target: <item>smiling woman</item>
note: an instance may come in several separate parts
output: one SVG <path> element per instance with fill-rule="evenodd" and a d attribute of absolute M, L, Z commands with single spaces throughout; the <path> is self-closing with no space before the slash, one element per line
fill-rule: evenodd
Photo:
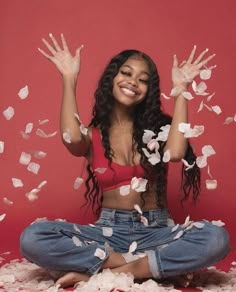
<path fill-rule="evenodd" d="M 190 83 L 200 74 L 200 70 L 213 58 L 215 54 L 205 57 L 207 49 L 195 57 L 196 47 L 194 47 L 186 61 L 179 65 L 176 55 L 173 59 L 172 78 L 173 86 L 176 90 L 174 111 L 172 117 L 164 113 L 161 108 L 159 77 L 156 66 L 149 56 L 136 50 L 126 50 L 113 57 L 105 69 L 99 81 L 95 96 L 92 120 L 86 129 L 81 121 L 76 101 L 76 84 L 80 69 L 80 55 L 82 46 L 77 49 L 75 56 L 71 54 L 64 36 L 61 36 L 61 46 L 51 33 L 49 41 L 42 39 L 48 51 L 38 49 L 42 54 L 56 66 L 62 76 L 63 92 L 60 121 L 62 141 L 72 155 L 86 158 L 88 162 L 88 175 L 85 196 L 86 201 L 100 217 L 94 226 L 57 221 L 36 222 L 25 229 L 21 236 L 21 252 L 30 261 L 49 270 L 59 272 L 56 283 L 64 287 L 72 285 L 79 281 L 89 280 L 90 276 L 108 268 L 113 272 L 132 273 L 135 279 L 155 278 L 160 279 L 166 278 L 178 285 L 188 286 L 195 271 L 211 265 L 224 258 L 229 253 L 228 234 L 223 228 L 206 221 L 198 222 L 187 221 L 182 225 L 174 225 L 167 204 L 167 185 L 168 163 L 172 161 L 179 161 L 184 158 L 192 167 L 187 171 L 183 170 L 183 179 L 182 183 L 183 199 L 187 199 L 192 193 L 193 200 L 197 199 L 200 186 L 200 170 L 194 162 L 196 157 L 188 140 L 179 129 L 179 124 L 188 122 L 187 101 L 183 95 L 187 90 Z"/>

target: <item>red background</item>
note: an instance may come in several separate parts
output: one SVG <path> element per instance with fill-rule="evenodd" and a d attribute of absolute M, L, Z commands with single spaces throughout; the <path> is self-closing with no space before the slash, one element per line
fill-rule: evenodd
<path fill-rule="evenodd" d="M 78 101 L 81 117 L 85 124 L 89 122 L 94 91 L 99 77 L 104 67 L 110 58 L 121 50 L 131 48 L 142 50 L 151 56 L 157 64 L 161 78 L 161 90 L 167 94 L 171 91 L 170 72 L 174 52 L 182 61 L 186 57 L 195 43 L 199 51 L 208 48 L 217 54 L 212 65 L 217 64 L 217 68 L 213 72 L 213 76 L 207 83 L 209 93 L 217 92 L 208 105 L 219 105 L 223 111 L 219 116 L 205 108 L 197 113 L 199 105 L 204 98 L 197 95 L 189 104 L 191 125 L 205 125 L 205 133 L 192 141 L 195 146 L 197 154 L 201 155 L 201 147 L 209 143 L 215 149 L 216 155 L 209 157 L 208 162 L 214 179 L 218 179 L 218 188 L 214 190 L 206 190 L 204 182 L 209 177 L 206 168 L 203 169 L 202 192 L 196 207 L 187 202 L 182 209 L 179 203 L 180 164 L 171 164 L 170 170 L 168 194 L 170 201 L 170 208 L 175 220 L 182 223 L 189 213 L 192 219 L 223 220 L 231 236 L 231 245 L 235 251 L 236 239 L 234 224 L 236 220 L 235 193 L 235 136 L 236 123 L 223 124 L 226 117 L 233 117 L 236 113 L 234 88 L 236 63 L 235 36 L 235 25 L 236 5 L 234 0 L 218 1 L 213 0 L 181 1 L 141 0 L 99 1 L 63 0 L 24 0 L 18 1 L 2 0 L 0 10 L 0 27 L 1 43 L 0 47 L 1 65 L 0 100 L 0 141 L 5 141 L 5 150 L 0 156 L 0 215 L 5 213 L 6 217 L 0 224 L 1 235 L 0 252 L 11 251 L 17 254 L 19 236 L 24 227 L 37 218 L 46 217 L 50 219 L 60 218 L 83 223 L 93 222 L 94 218 L 91 212 L 80 208 L 83 201 L 83 187 L 75 191 L 73 185 L 75 178 L 82 175 L 83 159 L 74 157 L 68 153 L 62 144 L 58 133 L 55 137 L 44 139 L 35 134 L 38 127 L 49 133 L 59 130 L 59 115 L 61 92 L 61 80 L 53 65 L 41 56 L 37 49 L 44 46 L 40 40 L 51 32 L 57 37 L 63 32 L 73 51 L 83 43 L 81 71 L 78 84 Z M 18 163 L 22 151 L 29 153 L 35 150 L 45 151 L 48 155 L 41 160 L 31 159 L 41 165 L 38 175 L 28 172 L 25 166 Z M 25 194 L 44 180 L 48 182 L 40 191 L 38 200 L 31 202 L 26 198 Z M 35 125 L 28 141 L 22 138 L 20 131 L 24 131 L 28 121 Z M 15 116 L 8 122 L 1 113 L 10 105 L 15 109 Z M 23 101 L 18 96 L 18 91 L 26 85 L 29 87 L 29 96 Z M 11 177 L 22 179 L 24 186 L 20 188 L 13 188 Z M 165 110 L 172 113 L 172 101 L 162 99 Z M 50 119 L 46 125 L 39 125 L 38 120 Z M 14 203 L 8 206 L 3 201 L 4 196 Z"/>

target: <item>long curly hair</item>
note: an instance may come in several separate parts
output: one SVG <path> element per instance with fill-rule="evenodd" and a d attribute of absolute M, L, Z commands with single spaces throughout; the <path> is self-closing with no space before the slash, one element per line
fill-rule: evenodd
<path fill-rule="evenodd" d="M 133 115 L 133 150 L 136 149 L 141 156 L 140 163 L 144 170 L 145 178 L 153 174 L 157 181 L 156 196 L 157 207 L 163 207 L 163 199 L 167 191 L 167 176 L 168 168 L 167 164 L 162 161 L 155 165 L 151 165 L 144 154 L 142 149 L 145 145 L 142 140 L 145 129 L 152 130 L 157 136 L 160 131 L 161 127 L 171 123 L 172 119 L 169 115 L 163 112 L 161 108 L 160 89 L 160 78 L 155 64 L 148 55 L 137 50 L 124 50 L 110 60 L 103 73 L 98 83 L 97 89 L 94 94 L 95 102 L 92 113 L 92 118 L 89 126 L 99 128 L 101 133 L 105 156 L 109 161 L 110 167 L 113 155 L 109 140 L 109 129 L 111 126 L 110 116 L 114 105 L 113 88 L 113 80 L 122 65 L 131 57 L 135 57 L 142 58 L 148 65 L 150 76 L 148 83 L 148 90 L 145 98 L 140 103 L 136 105 L 132 113 Z M 185 172 L 183 164 L 182 173 L 181 188 L 183 192 L 181 203 L 191 195 L 195 202 L 200 192 L 200 170 L 196 165 L 192 168 Z M 94 213 L 99 214 L 102 202 L 102 197 L 101 190 L 96 179 L 96 177 L 89 163 L 87 166 L 88 176 L 86 183 L 86 190 L 85 194 L 86 204 L 92 206 Z M 188 147 L 184 158 L 191 164 L 195 161 L 196 157 L 190 144 L 188 142 Z M 162 142 L 159 153 L 163 156 L 164 143 Z M 145 201 L 145 193 L 142 193 L 143 204 Z"/>

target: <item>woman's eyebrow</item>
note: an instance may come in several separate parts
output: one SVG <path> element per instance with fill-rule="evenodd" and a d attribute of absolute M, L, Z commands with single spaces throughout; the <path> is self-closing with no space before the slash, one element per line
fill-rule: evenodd
<path fill-rule="evenodd" d="M 122 65 L 122 67 L 128 67 L 129 69 L 133 70 L 135 69 L 131 66 L 127 64 L 123 64 L 125 65 Z M 151 75 L 146 71 L 144 70 L 139 72 L 142 74 L 145 74 L 149 76 Z"/>

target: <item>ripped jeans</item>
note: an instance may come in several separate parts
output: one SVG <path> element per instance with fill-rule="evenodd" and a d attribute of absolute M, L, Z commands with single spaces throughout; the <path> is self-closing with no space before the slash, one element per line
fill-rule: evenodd
<path fill-rule="evenodd" d="M 117 210 L 109 209 L 102 209 L 100 217 L 94 225 L 82 225 L 59 221 L 52 221 L 36 222 L 25 229 L 21 236 L 20 242 L 22 255 L 31 262 L 50 270 L 59 271 L 75 271 L 90 274 L 95 274 L 101 269 L 111 250 L 122 253 L 125 259 L 129 257 L 129 261 L 138 257 L 147 255 L 149 264 L 149 268 L 154 278 L 160 278 L 192 272 L 212 265 L 223 259 L 229 253 L 229 238 L 226 230 L 207 221 L 191 222 L 181 225 L 175 225 L 167 209 L 160 209 L 143 212 L 142 217 L 136 210 L 130 211 Z M 149 224 L 144 224 L 142 219 L 145 217 Z M 132 251 L 128 249 L 134 247 Z"/>

